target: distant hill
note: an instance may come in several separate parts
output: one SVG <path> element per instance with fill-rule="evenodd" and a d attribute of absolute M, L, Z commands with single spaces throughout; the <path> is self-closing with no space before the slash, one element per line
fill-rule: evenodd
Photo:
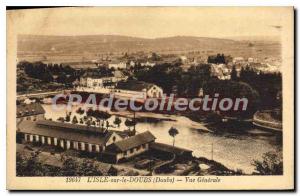
<path fill-rule="evenodd" d="M 136 52 L 140 51 L 149 52 L 155 52 L 168 53 L 192 51 L 199 51 L 206 54 L 211 53 L 224 53 L 235 56 L 252 56 L 265 58 L 264 56 L 280 56 L 280 43 L 272 41 L 255 41 L 254 45 L 251 41 L 227 39 L 185 36 L 180 36 L 151 39 L 116 35 L 97 35 L 75 36 L 53 36 L 31 35 L 19 35 L 18 40 L 18 56 L 26 54 L 36 55 L 34 54 L 57 55 L 68 55 L 79 54 L 81 55 L 89 53 L 97 54 L 115 52 Z"/>
<path fill-rule="evenodd" d="M 99 35 L 77 36 L 51 36 L 29 35 L 20 35 L 18 41 L 18 51 L 42 51 L 47 52 L 52 51 L 75 52 L 106 52 L 129 51 L 153 51 L 176 50 L 190 50 L 196 48 L 212 48 L 210 47 L 216 48 L 221 47 L 225 45 L 237 44 L 238 42 L 232 40 L 226 39 L 222 39 L 198 37 L 194 37 L 182 36 L 163 38 L 151 39 L 131 37 L 126 36 L 110 35 Z"/>

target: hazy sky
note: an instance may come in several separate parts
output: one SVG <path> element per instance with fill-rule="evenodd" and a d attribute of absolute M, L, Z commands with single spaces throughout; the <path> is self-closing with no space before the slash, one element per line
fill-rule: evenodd
<path fill-rule="evenodd" d="M 17 29 L 18 33 L 23 34 L 58 35 L 112 34 L 152 38 L 182 35 L 191 36 L 216 37 L 255 36 L 280 36 L 286 14 L 292 8 L 242 8 L 238 7 L 230 8 L 215 8 L 171 7 L 167 8 L 159 7 L 141 7 L 137 8 L 129 7 L 122 8 L 118 7 L 113 8 L 109 7 L 103 8 L 69 8 L 41 9 L 18 11 L 16 15 L 7 18 L 17 21 Z"/>

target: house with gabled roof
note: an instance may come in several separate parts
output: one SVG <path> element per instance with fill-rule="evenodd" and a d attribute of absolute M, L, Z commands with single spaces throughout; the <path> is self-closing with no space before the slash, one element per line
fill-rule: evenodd
<path fill-rule="evenodd" d="M 125 139 L 128 136 L 112 131 L 102 131 L 97 127 L 79 125 L 68 123 L 59 122 L 46 120 L 35 121 L 37 122 L 27 121 L 21 121 L 18 127 L 17 134 L 18 141 L 22 141 L 27 142 L 53 146 L 68 150 L 68 149 L 72 149 L 76 150 L 89 152 L 94 153 L 99 153 L 104 151 L 108 145 L 110 145 L 118 141 Z"/>
<path fill-rule="evenodd" d="M 17 141 L 20 143 L 32 143 L 40 145 L 46 145 L 65 150 L 71 150 L 71 149 L 88 153 L 98 154 L 100 158 L 106 161 L 118 162 L 121 159 L 126 159 L 140 154 L 148 150 L 149 150 L 149 145 L 157 139 L 148 131 L 131 137 L 126 132 L 102 130 L 98 127 L 80 125 L 47 120 L 40 120 L 38 121 L 24 121 L 20 122 L 17 132 Z"/>
<path fill-rule="evenodd" d="M 156 137 L 150 133 L 152 132 L 147 131 L 142 133 L 141 133 L 123 140 L 118 141 L 107 147 L 106 151 L 104 153 L 108 159 L 112 160 L 113 162 L 117 162 L 123 159 L 127 159 L 133 157 L 149 150 L 149 147 L 151 143 L 155 142 Z"/>
<path fill-rule="evenodd" d="M 121 81 L 117 83 L 116 87 L 112 91 L 115 95 L 115 97 L 120 98 L 129 98 L 129 99 L 135 96 L 141 98 L 141 99 L 152 98 L 161 98 L 163 95 L 163 89 L 160 87 L 154 84 L 136 80 L 132 79 L 128 79 L 127 81 Z"/>

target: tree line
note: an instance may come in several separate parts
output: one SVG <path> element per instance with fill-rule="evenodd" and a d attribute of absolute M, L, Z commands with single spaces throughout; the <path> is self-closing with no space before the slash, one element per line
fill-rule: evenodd
<path fill-rule="evenodd" d="M 238 98 L 248 98 L 249 103 L 246 112 L 243 112 L 243 115 L 250 117 L 259 109 L 280 107 L 280 97 L 279 97 L 282 87 L 281 73 L 268 73 L 258 72 L 248 66 L 241 69 L 239 76 L 235 67 L 232 68 L 231 80 L 221 80 L 216 77 L 211 75 L 211 64 L 200 64 L 197 66 L 192 66 L 185 72 L 179 65 L 169 64 L 161 64 L 153 67 L 147 68 L 140 67 L 134 68 L 133 75 L 139 80 L 155 84 L 161 87 L 166 94 L 174 93 L 179 97 L 196 97 L 199 93 L 199 89 L 203 89 L 205 95 L 213 96 L 217 92 L 221 97 Z M 237 116 L 242 115 L 241 113 L 236 113 Z M 223 59 L 223 54 L 219 56 Z"/>
<path fill-rule="evenodd" d="M 71 84 L 74 81 L 79 78 L 80 74 L 74 69 L 68 65 L 56 64 L 46 64 L 42 62 L 33 62 L 33 63 L 25 61 L 23 61 L 18 63 L 17 67 L 24 70 L 24 71 L 28 76 L 32 78 L 41 80 L 41 81 L 46 83 L 51 82 L 55 82 L 67 84 Z"/>

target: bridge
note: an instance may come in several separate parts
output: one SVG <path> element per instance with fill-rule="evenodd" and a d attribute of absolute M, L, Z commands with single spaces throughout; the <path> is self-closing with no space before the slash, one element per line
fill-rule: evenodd
<path fill-rule="evenodd" d="M 36 98 L 41 99 L 45 98 L 49 96 L 54 96 L 58 94 L 68 94 L 72 91 L 70 90 L 61 90 L 57 91 L 51 91 L 45 92 L 33 93 L 17 95 L 17 100 L 20 101 L 24 100 L 28 98 Z"/>

